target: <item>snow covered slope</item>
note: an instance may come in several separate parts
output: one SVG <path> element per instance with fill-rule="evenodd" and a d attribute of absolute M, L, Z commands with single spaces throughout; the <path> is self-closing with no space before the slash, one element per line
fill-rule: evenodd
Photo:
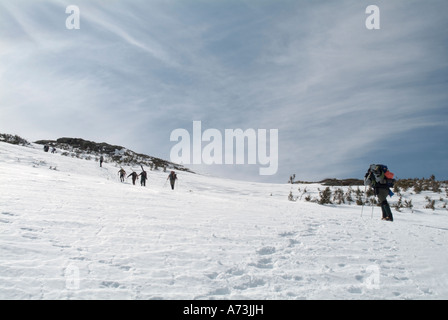
<path fill-rule="evenodd" d="M 414 211 L 407 209 L 394 213 L 394 223 L 380 221 L 380 208 L 375 207 L 371 219 L 371 207 L 365 207 L 361 218 L 361 206 L 352 205 L 324 206 L 302 200 L 294 202 L 288 200 L 291 185 L 253 183 L 221 179 L 179 172 L 179 182 L 174 191 L 165 184 L 167 173 L 150 171 L 147 186 L 132 185 L 129 178 L 124 184 L 119 181 L 117 166 L 84 160 L 43 152 L 40 146 L 23 147 L 0 143 L 0 299 L 448 299 L 448 211 L 444 209 L 424 209 L 424 194 L 413 197 Z M 308 190 L 317 192 L 318 185 L 307 185 Z"/>

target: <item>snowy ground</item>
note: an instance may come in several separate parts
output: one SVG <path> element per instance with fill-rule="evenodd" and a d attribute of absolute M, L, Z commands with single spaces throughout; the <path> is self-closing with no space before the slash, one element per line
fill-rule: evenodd
<path fill-rule="evenodd" d="M 413 197 L 414 211 L 394 212 L 394 223 L 380 221 L 380 208 L 376 207 L 371 218 L 371 207 L 365 207 L 361 218 L 361 206 L 352 205 L 324 206 L 304 201 L 290 202 L 287 198 L 292 185 L 247 183 L 179 172 L 179 183 L 174 192 L 164 183 L 168 173 L 150 172 L 147 187 L 133 186 L 129 178 L 126 183 L 119 182 L 116 165 L 106 163 L 102 169 L 97 162 L 77 159 L 43 152 L 41 146 L 23 147 L 0 143 L 0 299 L 289 299 L 448 299 L 448 210 L 440 208 L 434 210 L 424 209 L 424 194 Z M 314 184 L 308 190 L 318 190 Z"/>

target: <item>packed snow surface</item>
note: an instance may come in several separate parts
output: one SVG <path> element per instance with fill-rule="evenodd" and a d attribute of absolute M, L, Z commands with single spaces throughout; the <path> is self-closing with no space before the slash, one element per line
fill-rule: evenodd
<path fill-rule="evenodd" d="M 361 207 L 356 205 L 321 205 L 303 200 L 288 201 L 289 191 L 297 191 L 298 185 L 253 183 L 178 172 L 178 183 L 173 191 L 166 182 L 168 172 L 150 171 L 146 187 L 133 185 L 130 178 L 121 184 L 118 175 L 119 165 L 104 162 L 102 169 L 96 159 L 84 160 L 43 152 L 42 146 L 22 147 L 0 142 L 0 299 L 296 299 L 448 299 L 448 210 L 439 207 L 434 210 L 424 208 L 426 194 L 404 194 L 413 199 L 414 209 L 393 210 L 395 222 L 380 221 L 380 207 L 364 207 L 361 217 Z M 306 185 L 310 192 L 318 192 L 319 185 Z M 446 197 L 444 192 L 430 195 L 436 199 Z M 129 175 L 130 168 L 124 167 Z"/>

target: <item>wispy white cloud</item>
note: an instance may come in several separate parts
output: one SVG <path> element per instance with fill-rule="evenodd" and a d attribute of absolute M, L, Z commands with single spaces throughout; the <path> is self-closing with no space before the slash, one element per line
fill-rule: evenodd
<path fill-rule="evenodd" d="M 403 143 L 416 148 L 404 138 L 410 132 L 440 125 L 447 121 L 447 49 L 446 22 L 441 12 L 448 6 L 442 1 L 436 1 L 431 6 L 416 2 L 398 1 L 380 1 L 382 30 L 368 31 L 364 25 L 366 5 L 358 1 L 330 2 L 290 1 L 130 1 L 124 2 L 98 1 L 80 1 L 81 30 L 65 30 L 65 8 L 71 1 L 22 1 L 13 3 L 0 1 L 0 21 L 0 128 L 37 139 L 47 136 L 73 135 L 125 145 L 158 156 L 168 157 L 171 145 L 169 140 L 170 132 L 179 127 L 190 129 L 193 120 L 202 120 L 204 128 L 279 129 L 279 182 L 294 172 L 309 179 L 349 175 L 377 150 L 384 149 L 389 137 L 403 137 Z M 257 169 L 223 166 L 228 174 L 243 177 L 246 170 L 252 175 Z"/>

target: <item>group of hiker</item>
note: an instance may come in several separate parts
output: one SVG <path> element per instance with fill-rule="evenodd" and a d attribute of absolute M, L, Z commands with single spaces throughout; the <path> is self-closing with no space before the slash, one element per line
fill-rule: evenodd
<path fill-rule="evenodd" d="M 394 174 L 388 170 L 387 166 L 380 164 L 371 164 L 364 177 L 364 183 L 366 187 L 368 186 L 373 188 L 381 207 L 382 213 L 382 219 L 388 221 L 393 221 L 393 217 L 391 209 L 387 200 L 387 196 L 393 196 L 393 192 L 389 189 L 395 184 Z M 146 180 L 148 180 L 147 172 L 146 172 L 141 165 L 142 171 L 139 175 L 134 170 L 126 177 L 126 172 L 122 167 L 118 172 L 121 182 L 124 182 L 126 178 L 133 177 L 132 178 L 132 182 L 134 186 L 136 181 L 140 176 L 140 182 L 141 186 L 146 186 Z M 172 170 L 165 181 L 170 181 L 171 189 L 174 190 L 175 183 L 177 179 L 177 174 Z M 99 160 L 101 168 L 104 161 L 104 157 L 102 155 Z M 50 148 L 47 144 L 44 147 L 44 151 L 48 152 Z M 52 152 L 53 154 L 56 150 L 53 145 Z M 290 179 L 292 184 L 293 178 L 292 176 Z"/>
<path fill-rule="evenodd" d="M 393 221 L 393 217 L 391 209 L 387 200 L 387 196 L 393 196 L 393 192 L 389 189 L 395 184 L 394 174 L 388 170 L 387 166 L 380 164 L 371 164 L 364 177 L 364 183 L 366 187 L 369 186 L 374 190 L 380 204 L 382 212 L 382 220 Z M 148 179 L 146 171 L 142 168 L 142 172 L 139 174 L 133 171 L 128 177 L 132 177 L 132 181 L 134 185 L 136 180 L 140 177 L 141 185 L 146 187 L 146 180 Z M 166 181 L 170 180 L 171 189 L 174 190 L 175 181 L 177 180 L 177 176 L 175 172 L 171 171 Z M 126 173 L 122 167 L 118 172 L 120 176 L 121 181 L 124 182 Z M 102 160 L 100 164 L 101 166 Z"/>
<path fill-rule="evenodd" d="M 126 178 L 133 177 L 132 178 L 132 182 L 134 186 L 137 180 L 140 176 L 140 182 L 141 186 L 146 186 L 146 180 L 148 180 L 148 176 L 146 171 L 145 171 L 142 166 L 142 172 L 138 175 L 134 170 L 126 177 L 126 172 L 122 167 L 118 172 L 121 182 L 124 182 Z M 175 183 L 177 179 L 177 174 L 173 171 L 172 170 L 168 176 L 166 181 L 170 180 L 171 189 L 174 190 Z"/>
<path fill-rule="evenodd" d="M 44 145 L 43 149 L 44 149 L 45 152 L 48 152 L 50 148 L 50 146 L 48 145 Z M 56 152 L 56 148 L 53 146 L 52 145 L 52 149 L 51 153 L 55 153 Z"/>
<path fill-rule="evenodd" d="M 127 176 L 126 177 L 126 172 L 122 167 L 118 172 L 118 174 L 121 182 L 124 182 L 126 178 L 132 177 L 132 181 L 133 185 L 135 185 L 140 176 L 140 182 L 141 186 L 146 186 L 146 182 L 148 179 L 148 175 L 146 171 L 144 170 L 143 166 L 141 166 L 142 172 L 139 174 L 136 172 L 131 168 L 132 172 Z M 170 184 L 173 191 L 174 189 L 175 183 L 177 179 L 177 174 L 173 171 L 172 170 L 165 181 L 170 180 Z M 102 155 L 99 160 L 100 164 L 101 168 L 104 161 L 104 157 Z"/>

